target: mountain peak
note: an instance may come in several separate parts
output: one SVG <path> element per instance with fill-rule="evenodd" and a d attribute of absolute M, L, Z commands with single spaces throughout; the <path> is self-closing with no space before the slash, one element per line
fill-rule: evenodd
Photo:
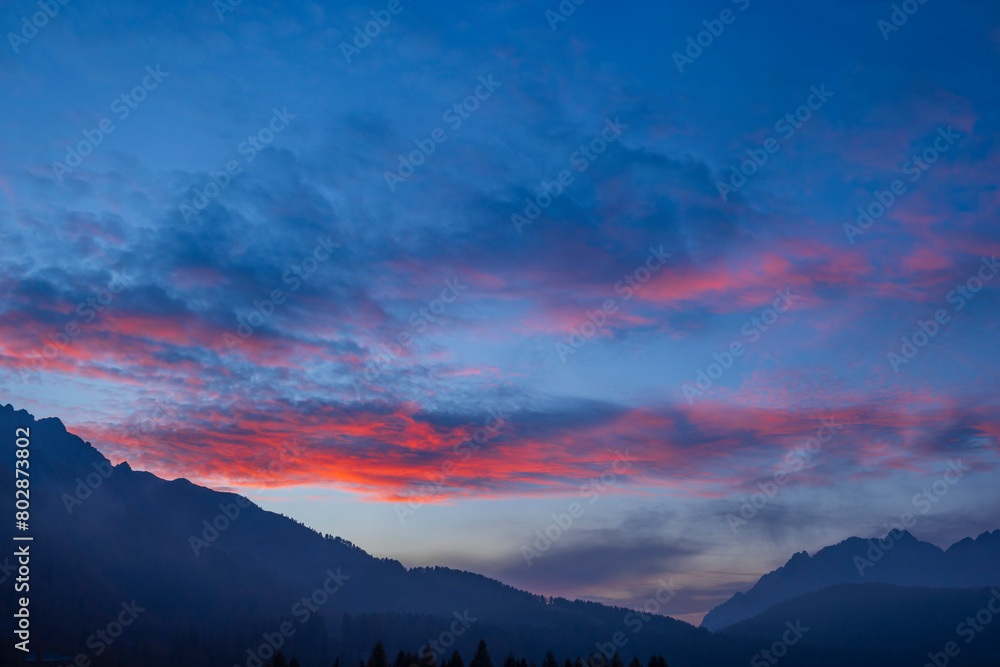
<path fill-rule="evenodd" d="M 804 551 L 794 553 L 789 560 L 787 564 L 797 563 L 810 560 L 809 552 L 802 550 Z"/>

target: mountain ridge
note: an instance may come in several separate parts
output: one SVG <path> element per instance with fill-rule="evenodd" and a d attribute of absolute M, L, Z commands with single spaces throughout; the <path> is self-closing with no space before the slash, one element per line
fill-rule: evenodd
<path fill-rule="evenodd" d="M 918 539 L 906 530 L 895 530 L 883 539 L 851 537 L 821 549 L 811 556 L 805 551 L 794 553 L 784 565 L 764 575 L 747 591 L 738 593 L 706 614 L 700 626 L 715 631 L 753 617 L 773 606 L 799 596 L 839 584 L 856 583 L 882 583 L 908 586 L 964 588 L 1000 584 L 1000 529 L 984 532 L 975 538 L 966 537 L 945 549 Z"/>

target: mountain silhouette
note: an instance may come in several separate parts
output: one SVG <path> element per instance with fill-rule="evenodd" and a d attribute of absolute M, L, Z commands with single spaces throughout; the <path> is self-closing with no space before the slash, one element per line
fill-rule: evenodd
<path fill-rule="evenodd" d="M 932 544 L 920 541 L 907 531 L 896 531 L 882 540 L 853 537 L 823 549 L 810 557 L 805 551 L 794 554 L 785 565 L 761 577 L 749 591 L 737 593 L 727 601 L 711 610 L 703 619 L 701 627 L 715 631 L 755 616 L 773 606 L 805 594 L 839 584 L 854 583 L 883 583 L 901 586 L 934 587 L 977 587 L 1000 584 L 1000 530 L 984 533 L 975 539 L 966 538 L 943 550 Z"/>

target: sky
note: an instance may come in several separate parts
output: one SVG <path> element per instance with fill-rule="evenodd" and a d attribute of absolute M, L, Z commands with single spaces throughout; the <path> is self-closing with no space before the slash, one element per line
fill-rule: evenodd
<path fill-rule="evenodd" d="M 913 534 L 941 546 L 998 527 L 998 298 L 1000 123 L 1000 6 L 993 2 L 817 2 L 778 6 L 753 0 L 672 3 L 544 2 L 271 2 L 267 0 L 132 3 L 10 0 L 0 5 L 0 124 L 6 131 L 0 158 L 0 401 L 62 420 L 116 463 L 247 495 L 260 504 L 410 566 L 436 564 L 471 569 L 536 592 L 638 607 L 668 578 L 681 587 L 666 612 L 691 622 L 793 555 L 848 538 L 881 536 L 906 512 L 916 515 Z M 938 482 L 954 469 L 963 471 L 952 486 Z"/>

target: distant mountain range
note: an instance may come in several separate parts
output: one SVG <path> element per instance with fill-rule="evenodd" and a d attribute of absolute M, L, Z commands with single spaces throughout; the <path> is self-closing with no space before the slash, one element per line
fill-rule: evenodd
<path fill-rule="evenodd" d="M 701 627 L 715 631 L 755 616 L 775 605 L 831 586 L 850 583 L 862 584 L 884 583 L 902 586 L 935 587 L 980 587 L 1000 584 L 1000 530 L 981 534 L 977 539 L 965 538 L 945 551 L 934 545 L 918 540 L 907 531 L 896 531 L 882 540 L 852 537 L 838 544 L 824 548 L 811 557 L 805 552 L 795 553 L 784 566 L 764 576 L 746 593 L 737 593 L 728 601 L 714 608 L 704 617 Z"/>
<path fill-rule="evenodd" d="M 305 667 L 329 667 L 337 658 L 347 667 L 365 658 L 377 639 L 384 642 L 391 658 L 399 650 L 414 651 L 434 640 L 449 654 L 457 648 L 467 660 L 480 638 L 485 639 L 497 666 L 509 651 L 539 663 L 551 649 L 560 660 L 586 656 L 617 640 L 626 663 L 635 655 L 645 662 L 653 652 L 665 655 L 670 667 L 748 665 L 781 634 L 776 624 L 821 608 L 850 615 L 851 605 L 894 598 L 879 593 L 841 594 L 830 588 L 815 600 L 799 597 L 850 577 L 852 555 L 864 552 L 867 542 L 850 540 L 810 557 L 802 554 L 711 613 L 703 629 L 677 620 L 589 602 L 546 599 L 476 574 L 445 568 L 405 568 L 395 560 L 375 558 L 343 538 L 322 535 L 286 517 L 263 510 L 239 495 L 212 491 L 182 479 L 170 481 L 108 461 L 98 450 L 67 431 L 58 419 L 37 419 L 8 405 L 0 408 L 0 498 L 14 499 L 15 428 L 30 428 L 31 514 L 31 572 L 32 648 L 63 665 L 83 656 L 90 664 L 128 667 L 254 665 L 253 653 L 267 642 L 278 642 Z M 980 586 L 996 581 L 998 532 L 952 546 L 941 561 L 941 551 L 905 536 L 863 579 L 902 577 L 901 584 L 947 581 L 954 586 Z M 790 667 L 862 666 L 891 664 L 899 646 L 915 645 L 903 624 L 895 643 L 852 644 L 831 628 L 810 633 L 781 662 Z M 11 564 L 5 551 L 0 558 L 0 664 L 15 664 L 20 656 L 11 650 L 15 599 L 10 590 Z M 941 603 L 941 591 L 925 594 L 907 589 L 896 602 L 898 612 Z M 99 633 L 113 626 L 125 609 L 135 617 L 113 641 L 104 642 Z M 976 604 L 983 591 L 962 592 L 953 601 L 955 610 Z M 12 545 L 14 526 L 9 517 L 0 522 L 0 542 Z M 984 632 L 980 647 L 993 646 Z"/>

